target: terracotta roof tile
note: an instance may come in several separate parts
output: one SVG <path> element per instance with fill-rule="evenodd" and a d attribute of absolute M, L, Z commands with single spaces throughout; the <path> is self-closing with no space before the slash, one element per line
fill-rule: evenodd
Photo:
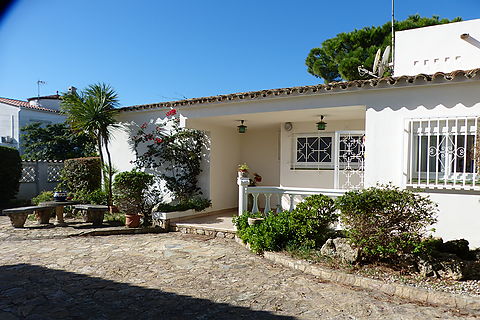
<path fill-rule="evenodd" d="M 198 104 L 215 103 L 239 100 L 255 100 L 266 99 L 274 97 L 294 95 L 303 95 L 352 91 L 363 89 L 367 90 L 370 88 L 387 88 L 418 85 L 447 82 L 456 80 L 460 81 L 471 80 L 480 80 L 480 68 L 469 70 L 459 70 L 448 73 L 438 72 L 432 75 L 420 74 L 413 76 L 386 77 L 382 78 L 365 80 L 356 80 L 344 82 L 335 82 L 310 86 L 305 86 L 264 90 L 213 96 L 150 104 L 129 106 L 120 108 L 121 111 L 133 111 L 160 108 L 167 108 L 189 106 Z"/>
<path fill-rule="evenodd" d="M 47 111 L 45 112 L 59 113 L 59 111 L 58 110 L 41 107 L 30 104 L 29 102 L 20 100 L 5 98 L 0 97 L 0 103 L 3 103 L 11 105 L 18 107 L 32 109 L 32 110 Z"/>

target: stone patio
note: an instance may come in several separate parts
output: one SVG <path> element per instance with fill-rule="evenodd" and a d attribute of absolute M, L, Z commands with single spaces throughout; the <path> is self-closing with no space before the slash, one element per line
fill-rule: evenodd
<path fill-rule="evenodd" d="M 8 218 L 0 216 L 0 230 L 2 235 L 0 243 L 0 319 L 244 319 L 471 319 L 475 319 L 475 315 L 464 314 L 445 308 L 419 305 L 372 290 L 360 290 L 323 281 L 313 276 L 271 262 L 246 250 L 232 240 L 216 237 L 179 233 L 143 234 L 100 236 L 73 236 L 74 226 L 15 230 L 9 224 Z"/>

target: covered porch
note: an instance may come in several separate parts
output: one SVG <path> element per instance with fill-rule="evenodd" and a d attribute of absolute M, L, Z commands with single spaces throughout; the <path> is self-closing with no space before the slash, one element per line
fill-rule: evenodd
<path fill-rule="evenodd" d="M 364 179 L 365 106 L 354 105 L 324 108 L 312 107 L 308 109 L 259 112 L 263 108 L 258 108 L 253 112 L 228 112 L 227 107 L 222 108 L 222 112 L 231 113 L 215 116 L 197 113 L 183 113 L 183 123 L 186 127 L 205 131 L 209 138 L 209 145 L 201 183 L 203 191 L 212 201 L 212 211 L 225 210 L 239 214 L 245 211 L 269 211 L 290 210 L 307 195 L 320 193 L 335 197 L 350 189 L 362 188 Z M 249 177 L 237 178 L 238 165 L 245 163 L 249 166 Z M 317 125 L 322 115 L 327 128 L 320 130 Z M 247 128 L 245 133 L 239 133 L 238 127 L 242 121 Z M 262 177 L 261 182 L 254 183 L 253 177 L 254 172 Z"/>

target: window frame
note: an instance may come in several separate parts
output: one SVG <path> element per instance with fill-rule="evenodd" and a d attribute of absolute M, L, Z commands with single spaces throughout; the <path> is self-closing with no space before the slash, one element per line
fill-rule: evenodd
<path fill-rule="evenodd" d="M 293 146 L 292 150 L 293 152 L 292 156 L 294 160 L 292 161 L 294 169 L 334 169 L 335 145 L 335 133 L 327 132 L 329 133 L 319 133 L 313 132 L 311 133 L 297 133 L 293 134 Z M 330 149 L 331 150 L 330 157 L 330 161 L 326 162 L 298 162 L 298 156 L 297 158 L 298 150 L 298 138 L 331 138 L 331 142 Z"/>
<path fill-rule="evenodd" d="M 407 119 L 406 124 L 408 141 L 406 186 L 425 188 L 480 190 L 480 184 L 478 170 L 478 165 L 476 161 L 476 146 L 479 142 L 478 130 L 479 116 L 464 116 L 460 117 L 422 118 Z M 433 171 L 431 165 L 435 166 Z M 458 167 L 463 169 L 457 171 Z"/>

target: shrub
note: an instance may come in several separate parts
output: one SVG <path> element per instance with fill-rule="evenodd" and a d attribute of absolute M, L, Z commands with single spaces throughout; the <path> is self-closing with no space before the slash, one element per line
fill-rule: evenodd
<path fill-rule="evenodd" d="M 147 194 L 152 186 L 154 181 L 154 176 L 147 173 L 133 170 L 126 172 L 122 172 L 116 175 L 113 182 L 114 202 L 118 206 L 119 210 L 127 214 L 138 214 L 142 213 L 146 216 L 150 214 L 150 211 L 153 206 L 152 202 L 148 201 Z"/>
<path fill-rule="evenodd" d="M 319 247 L 327 240 L 332 231 L 331 227 L 333 223 L 337 222 L 338 218 L 334 200 L 324 195 L 313 195 L 308 197 L 296 206 L 296 208 L 292 211 L 290 220 L 291 224 L 291 228 L 295 231 L 295 241 L 294 245 L 312 247 Z"/>
<path fill-rule="evenodd" d="M 249 217 L 257 217 L 261 214 L 246 213 L 233 220 L 237 227 L 237 235 L 245 242 L 249 243 L 253 252 L 270 251 L 276 251 L 284 249 L 287 247 L 308 248 L 320 247 L 325 241 L 331 233 L 331 226 L 338 218 L 333 200 L 326 196 L 322 195 L 314 195 L 308 197 L 295 208 L 292 212 L 284 211 L 277 214 L 271 214 L 264 219 L 260 224 L 249 226 L 247 221 Z"/>
<path fill-rule="evenodd" d="M 42 202 L 53 201 L 53 196 L 54 192 L 52 191 L 44 191 L 35 197 L 31 199 L 32 204 L 37 205 Z"/>
<path fill-rule="evenodd" d="M 272 214 L 266 217 L 265 220 L 258 224 L 248 225 L 248 217 L 261 217 L 260 213 L 254 214 L 247 212 L 234 219 L 234 222 L 237 227 L 237 235 L 245 242 L 249 244 L 252 251 L 258 253 L 265 251 L 278 251 L 284 249 L 289 241 L 293 238 L 292 231 L 290 227 L 290 212 L 284 211 L 274 215 Z"/>
<path fill-rule="evenodd" d="M 183 211 L 193 209 L 196 211 L 201 211 L 211 206 L 211 200 L 197 196 L 184 201 L 177 204 L 165 203 L 160 203 L 156 205 L 156 210 L 162 212 L 166 212 Z"/>
<path fill-rule="evenodd" d="M 357 191 L 348 192 L 337 199 L 336 204 L 341 212 L 341 221 L 345 229 L 347 236 L 353 244 L 361 248 L 366 259 L 395 258 L 398 254 L 407 253 L 420 253 L 425 247 L 421 241 L 426 232 L 426 228 L 436 222 L 436 205 L 430 199 L 407 190 L 402 190 L 392 186 L 379 186 Z"/>
<path fill-rule="evenodd" d="M 6 207 L 10 201 L 15 197 L 19 189 L 20 182 L 22 171 L 22 165 L 20 156 L 18 150 L 8 147 L 0 146 L 0 209 Z"/>
<path fill-rule="evenodd" d="M 83 190 L 78 191 L 75 195 L 73 199 L 75 201 L 86 204 L 107 205 L 108 203 L 108 193 L 100 188 L 90 192 Z"/>
<path fill-rule="evenodd" d="M 74 198 L 79 194 L 83 194 L 97 190 L 101 187 L 101 165 L 99 157 L 90 157 L 88 158 L 78 158 L 65 160 L 61 175 L 61 182 L 57 188 L 58 189 L 64 189 L 73 194 Z"/>

